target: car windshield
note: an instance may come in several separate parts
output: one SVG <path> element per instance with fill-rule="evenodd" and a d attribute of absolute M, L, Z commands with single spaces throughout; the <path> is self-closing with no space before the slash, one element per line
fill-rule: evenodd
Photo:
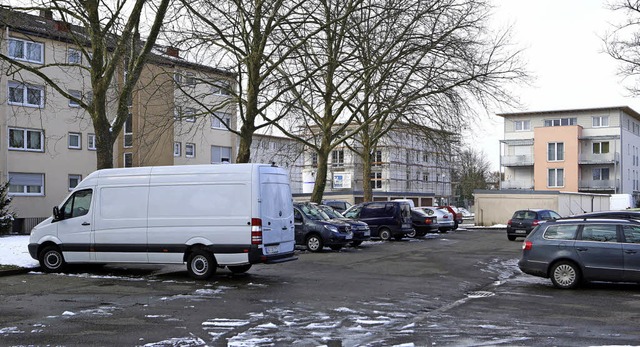
<path fill-rule="evenodd" d="M 313 220 L 327 220 L 331 219 L 328 215 L 321 210 L 312 205 L 311 205 L 304 204 L 299 206 L 300 210 L 309 218 Z"/>
<path fill-rule="evenodd" d="M 322 205 L 317 207 L 320 209 L 332 219 L 341 218 L 345 218 L 331 207 Z"/>

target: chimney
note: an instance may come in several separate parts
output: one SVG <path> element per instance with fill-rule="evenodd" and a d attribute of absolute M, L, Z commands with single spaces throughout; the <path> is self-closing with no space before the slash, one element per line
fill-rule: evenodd
<path fill-rule="evenodd" d="M 53 11 L 48 9 L 41 9 L 40 12 L 40 17 L 42 17 L 49 20 L 53 19 Z"/>
<path fill-rule="evenodd" d="M 54 25 L 56 30 L 64 32 L 70 32 L 70 27 L 69 23 L 64 22 L 60 21 L 55 21 L 55 23 Z"/>
<path fill-rule="evenodd" d="M 166 54 L 169 56 L 179 58 L 179 49 L 175 47 L 169 46 L 167 46 L 166 49 Z"/>

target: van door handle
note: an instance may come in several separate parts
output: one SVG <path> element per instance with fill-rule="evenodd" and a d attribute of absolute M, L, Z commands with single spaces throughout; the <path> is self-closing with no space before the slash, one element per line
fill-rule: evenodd
<path fill-rule="evenodd" d="M 578 251 L 582 251 L 580 252 L 586 251 L 589 249 L 587 248 L 581 248 L 579 247 L 575 249 Z"/>
<path fill-rule="evenodd" d="M 285 226 L 286 227 L 282 227 L 282 230 L 288 230 L 289 228 Z"/>
<path fill-rule="evenodd" d="M 85 226 L 87 226 L 91 224 L 88 222 L 84 222 L 80 225 Z"/>
<path fill-rule="evenodd" d="M 264 228 L 261 230 L 266 231 L 270 231 L 273 229 L 271 228 Z"/>
<path fill-rule="evenodd" d="M 625 253 L 628 254 L 636 254 L 637 252 L 633 250 L 625 250 Z"/>

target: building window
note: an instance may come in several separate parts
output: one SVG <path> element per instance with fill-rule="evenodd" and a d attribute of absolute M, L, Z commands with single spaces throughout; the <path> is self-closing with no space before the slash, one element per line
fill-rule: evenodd
<path fill-rule="evenodd" d="M 9 180 L 9 195 L 38 196 L 44 196 L 44 174 L 40 173 L 13 173 L 9 172 L 8 176 Z"/>
<path fill-rule="evenodd" d="M 68 148 L 71 149 L 81 149 L 81 134 L 79 133 L 68 133 Z"/>
<path fill-rule="evenodd" d="M 407 171 L 406 174 L 405 187 L 408 191 L 411 187 L 410 172 L 411 171 Z"/>
<path fill-rule="evenodd" d="M 8 84 L 8 100 L 10 105 L 26 106 L 33 107 L 44 107 L 44 87 L 38 86 L 28 85 L 16 82 L 10 81 Z"/>
<path fill-rule="evenodd" d="M 190 122 L 195 122 L 195 109 L 191 108 L 184 108 L 184 114 L 183 116 L 185 121 Z"/>
<path fill-rule="evenodd" d="M 374 152 L 372 158 L 372 166 L 382 166 L 382 151 L 380 150 L 378 150 Z"/>
<path fill-rule="evenodd" d="M 185 81 L 187 86 L 190 87 L 195 87 L 196 85 L 196 80 L 195 76 L 192 72 L 188 72 L 187 74 L 186 72 Z"/>
<path fill-rule="evenodd" d="M 9 57 L 19 60 L 43 64 L 43 51 L 44 47 L 42 43 L 11 38 L 9 39 L 8 52 Z"/>
<path fill-rule="evenodd" d="M 196 156 L 196 153 L 195 144 L 191 143 L 186 143 L 185 146 L 185 157 L 190 158 L 192 158 Z"/>
<path fill-rule="evenodd" d="M 593 180 L 609 180 L 609 168 L 596 168 L 592 170 L 593 178 Z"/>
<path fill-rule="evenodd" d="M 544 120 L 544 125 L 545 127 L 556 126 L 561 126 L 576 125 L 577 123 L 577 118 L 573 117 L 572 118 L 568 118 L 550 119 Z"/>
<path fill-rule="evenodd" d="M 231 93 L 231 86 L 229 82 L 227 81 L 222 80 L 218 80 L 213 83 L 212 88 L 212 94 L 217 95 L 230 95 Z"/>
<path fill-rule="evenodd" d="M 426 163 L 427 161 L 428 163 L 429 157 L 428 152 L 425 150 L 422 155 L 422 162 Z"/>
<path fill-rule="evenodd" d="M 422 177 L 422 178 L 424 182 L 428 182 L 429 180 L 429 173 L 424 173 Z"/>
<path fill-rule="evenodd" d="M 87 146 L 88 150 L 96 150 L 96 138 L 95 134 L 88 134 L 87 137 L 87 142 L 88 140 Z"/>
<path fill-rule="evenodd" d="M 548 187 L 563 187 L 564 185 L 563 180 L 563 176 L 564 170 L 560 168 L 554 168 L 548 170 Z"/>
<path fill-rule="evenodd" d="M 372 172 L 370 178 L 371 176 L 371 188 L 374 189 L 381 189 L 382 187 L 382 172 Z"/>
<path fill-rule="evenodd" d="M 213 146 L 212 147 L 212 163 L 231 163 L 231 147 Z"/>
<path fill-rule="evenodd" d="M 609 153 L 609 142 L 597 142 L 593 143 L 593 154 L 602 154 Z"/>
<path fill-rule="evenodd" d="M 73 190 L 80 182 L 82 180 L 82 176 L 80 175 L 70 174 L 68 177 L 68 186 L 69 190 Z"/>
<path fill-rule="evenodd" d="M 514 130 L 517 131 L 530 131 L 531 129 L 531 124 L 530 120 L 523 120 L 519 121 L 514 121 Z"/>
<path fill-rule="evenodd" d="M 124 148 L 129 148 L 133 146 L 133 131 L 132 118 L 132 114 L 130 113 L 127 118 L 124 125 Z"/>
<path fill-rule="evenodd" d="M 133 159 L 132 157 L 132 153 L 124 153 L 124 166 L 125 168 L 129 167 L 133 167 L 133 162 L 132 164 Z"/>
<path fill-rule="evenodd" d="M 32 130 L 16 128 L 9 128 L 9 144 L 8 146 L 10 150 L 34 151 L 41 152 L 44 150 L 43 147 L 43 132 L 39 130 Z"/>
<path fill-rule="evenodd" d="M 179 142 L 174 142 L 174 157 L 180 157 L 181 155 L 181 143 Z"/>
<path fill-rule="evenodd" d="M 332 152 L 332 166 L 343 166 L 344 164 L 344 151 L 342 150 L 335 150 L 333 151 Z"/>
<path fill-rule="evenodd" d="M 70 95 L 79 100 L 83 99 L 82 98 L 82 93 L 81 91 L 71 90 L 69 92 Z M 78 102 L 70 98 L 69 101 L 69 106 L 72 107 L 79 107 L 80 105 Z"/>
<path fill-rule="evenodd" d="M 561 142 L 557 143 L 548 143 L 548 161 L 560 161 L 564 160 L 564 144 Z"/>
<path fill-rule="evenodd" d="M 607 116 L 594 116 L 596 117 L 592 117 L 592 126 L 595 127 L 608 127 L 609 125 L 609 117 Z"/>
<path fill-rule="evenodd" d="M 313 152 L 315 153 L 311 153 L 311 164 L 313 167 L 317 167 L 318 165 L 318 157 L 317 153 Z"/>
<path fill-rule="evenodd" d="M 215 112 L 211 119 L 212 119 L 212 123 L 211 127 L 213 128 L 222 129 L 227 129 L 227 125 L 231 124 L 231 115 L 227 113 L 217 112 Z"/>
<path fill-rule="evenodd" d="M 82 60 L 82 56 L 80 50 L 69 48 L 67 51 L 67 60 L 69 64 L 81 64 Z"/>
<path fill-rule="evenodd" d="M 182 73 L 181 71 L 177 71 L 175 72 L 174 73 L 174 80 L 176 84 L 182 84 Z"/>

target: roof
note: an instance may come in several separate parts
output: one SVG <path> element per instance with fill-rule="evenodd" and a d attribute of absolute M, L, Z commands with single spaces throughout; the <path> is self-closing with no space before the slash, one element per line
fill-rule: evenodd
<path fill-rule="evenodd" d="M 574 114 L 579 112 L 602 111 L 622 111 L 634 117 L 635 118 L 640 119 L 640 114 L 628 106 L 614 106 L 610 107 L 589 108 L 575 109 L 556 110 L 536 111 L 519 112 L 511 113 L 498 113 L 495 115 L 503 117 L 514 116 L 539 115 L 558 114 L 566 113 L 569 114 Z"/>
<path fill-rule="evenodd" d="M 0 7 L 0 27 L 9 29 L 14 32 L 18 32 L 29 36 L 43 38 L 68 43 L 76 43 L 79 38 L 84 38 L 84 42 L 79 43 L 90 48 L 90 39 L 85 28 L 80 26 L 53 19 L 51 13 L 39 15 L 39 16 L 5 7 Z M 231 77 L 236 75 L 234 73 L 204 65 L 188 61 L 179 57 L 175 57 L 160 53 L 167 47 L 156 46 L 154 50 L 147 56 L 147 61 L 156 64 L 180 67 L 209 72 L 224 75 Z M 115 44 L 115 37 L 108 43 L 112 48 Z M 143 44 L 142 40 L 139 44 Z"/>

